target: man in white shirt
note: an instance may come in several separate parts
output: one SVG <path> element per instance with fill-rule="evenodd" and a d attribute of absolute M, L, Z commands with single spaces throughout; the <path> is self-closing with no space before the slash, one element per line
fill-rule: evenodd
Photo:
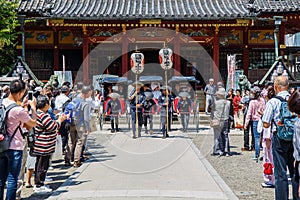
<path fill-rule="evenodd" d="M 55 102 L 55 106 L 56 110 L 58 110 L 61 114 L 62 110 L 62 107 L 65 102 L 69 100 L 69 97 L 68 96 L 70 91 L 69 87 L 64 85 L 64 86 L 61 87 L 61 91 L 60 95 L 56 97 Z"/>

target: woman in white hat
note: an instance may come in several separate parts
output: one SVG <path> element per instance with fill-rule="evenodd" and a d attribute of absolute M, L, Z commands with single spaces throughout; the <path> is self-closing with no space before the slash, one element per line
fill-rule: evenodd
<path fill-rule="evenodd" d="M 229 139 L 228 135 L 229 131 L 229 125 L 228 118 L 229 120 L 230 101 L 226 100 L 225 97 L 226 92 L 224 88 L 219 88 L 217 92 L 216 93 L 216 97 L 217 97 L 215 102 L 214 105 L 213 119 L 217 119 L 221 122 L 219 127 L 213 127 L 214 137 L 214 142 L 213 155 L 217 155 L 221 156 L 224 155 L 229 156 L 230 154 Z"/>

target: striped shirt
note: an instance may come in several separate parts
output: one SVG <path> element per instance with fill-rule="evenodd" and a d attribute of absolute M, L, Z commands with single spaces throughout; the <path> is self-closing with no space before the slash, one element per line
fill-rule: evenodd
<path fill-rule="evenodd" d="M 52 119 L 48 113 L 43 113 L 45 112 L 38 111 L 37 114 L 37 123 L 35 129 L 34 127 L 35 133 L 35 141 L 33 151 L 34 154 L 39 155 L 49 155 L 53 153 L 54 153 L 55 149 L 57 130 L 59 127 L 59 123 L 53 120 Z"/>
<path fill-rule="evenodd" d="M 280 120 L 280 108 L 281 102 L 280 100 L 276 98 L 273 98 L 269 100 L 266 105 L 266 109 L 265 109 L 263 114 L 262 121 L 265 123 L 271 124 L 272 130 L 272 132 L 275 132 L 277 129 L 275 123 L 274 125 L 274 120 L 277 125 Z M 277 94 L 277 96 L 279 96 L 287 100 L 290 95 L 288 92 L 289 91 L 283 91 Z"/>

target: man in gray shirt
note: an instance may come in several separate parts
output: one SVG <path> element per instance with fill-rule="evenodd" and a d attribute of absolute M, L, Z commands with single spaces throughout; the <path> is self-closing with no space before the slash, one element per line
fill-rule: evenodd
<path fill-rule="evenodd" d="M 83 86 L 82 88 L 81 95 L 80 97 L 76 97 L 73 101 L 74 102 L 80 102 L 79 109 L 78 113 L 79 111 L 77 122 L 75 122 L 75 125 L 71 125 L 70 127 L 70 131 L 68 144 L 67 153 L 65 157 L 65 161 L 66 163 L 70 163 L 71 155 L 73 149 L 75 149 L 74 156 L 74 162 L 73 166 L 78 168 L 81 164 L 80 160 L 83 147 L 87 138 L 87 137 L 91 131 L 90 126 L 90 109 L 91 111 L 90 104 L 85 100 L 90 97 L 92 93 L 90 86 Z M 78 114 L 73 113 L 76 115 Z"/>
<path fill-rule="evenodd" d="M 204 90 L 204 94 L 206 95 L 206 104 L 205 111 L 208 116 L 209 114 L 208 110 L 209 108 L 209 107 L 212 103 L 215 97 L 214 98 L 215 94 L 216 88 L 214 84 L 214 79 L 210 78 L 209 80 L 209 84 L 207 84 Z"/>

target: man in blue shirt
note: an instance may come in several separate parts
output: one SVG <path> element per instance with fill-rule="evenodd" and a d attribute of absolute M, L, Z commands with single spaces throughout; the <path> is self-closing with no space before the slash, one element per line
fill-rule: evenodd
<path fill-rule="evenodd" d="M 288 141 L 279 139 L 277 135 L 277 129 L 276 125 L 280 120 L 280 109 L 281 101 L 276 98 L 272 98 L 267 102 L 265 112 L 264 110 L 262 121 L 265 128 L 271 127 L 271 130 L 273 134 L 272 143 L 272 148 L 274 164 L 275 188 L 275 194 L 276 200 L 288 200 L 289 194 L 288 184 L 287 169 L 288 166 L 290 176 L 292 180 L 293 192 L 293 199 L 298 199 L 298 188 L 297 184 L 294 179 L 294 161 L 293 152 L 294 150 L 292 141 Z M 284 76 L 280 76 L 275 79 L 274 88 L 276 95 L 281 97 L 287 100 L 289 97 L 288 89 L 289 85 L 287 77 Z"/>

